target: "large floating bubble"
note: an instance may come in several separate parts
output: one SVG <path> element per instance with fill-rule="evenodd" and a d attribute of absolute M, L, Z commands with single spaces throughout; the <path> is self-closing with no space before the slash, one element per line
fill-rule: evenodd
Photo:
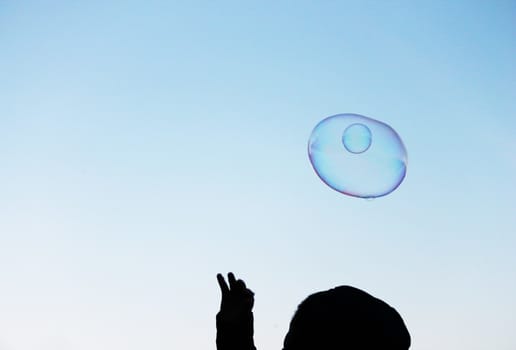
<path fill-rule="evenodd" d="M 323 119 L 313 130 L 309 140 L 308 149 L 309 157 L 314 169 L 323 182 L 335 190 L 347 195 L 363 198 L 373 198 L 386 195 L 395 190 L 403 180 L 406 174 L 407 160 L 406 150 L 398 134 L 389 125 L 367 117 L 355 114 L 340 114 Z"/>

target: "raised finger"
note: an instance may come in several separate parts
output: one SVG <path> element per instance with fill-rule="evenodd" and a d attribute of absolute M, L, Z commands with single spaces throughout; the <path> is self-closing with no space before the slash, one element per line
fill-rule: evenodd
<path fill-rule="evenodd" d="M 236 289 L 236 280 L 234 275 L 231 271 L 229 274 L 228 272 L 228 276 L 229 286 L 232 291 L 235 287 Z"/>
<path fill-rule="evenodd" d="M 228 285 L 225 280 L 222 274 L 218 273 L 220 274 L 217 274 L 217 280 L 223 296 L 227 295 L 229 293 L 229 289 Z"/>

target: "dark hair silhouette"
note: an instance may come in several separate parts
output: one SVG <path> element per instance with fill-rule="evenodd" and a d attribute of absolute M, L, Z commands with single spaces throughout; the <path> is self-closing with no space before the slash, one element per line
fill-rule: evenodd
<path fill-rule="evenodd" d="M 407 350 L 410 346 L 410 335 L 401 317 L 397 311 L 384 302 L 359 289 L 348 286 L 343 286 L 317 293 L 310 296 L 301 303 L 291 322 L 289 331 L 284 342 L 284 350 L 350 349 L 357 350 Z"/>
<path fill-rule="evenodd" d="M 405 350 L 409 349 L 411 341 L 409 333 L 401 317 L 396 310 L 381 300 L 376 298 L 361 290 L 348 286 L 341 286 L 329 290 L 312 294 L 300 304 L 290 323 L 290 328 L 284 340 L 284 350 Z M 221 307 L 217 317 L 217 350 L 255 350 L 253 335 L 253 317 L 254 293 L 248 289 L 244 281 L 236 279 L 233 274 L 229 272 L 228 277 L 229 285 L 220 273 L 217 277 L 222 294 Z"/>

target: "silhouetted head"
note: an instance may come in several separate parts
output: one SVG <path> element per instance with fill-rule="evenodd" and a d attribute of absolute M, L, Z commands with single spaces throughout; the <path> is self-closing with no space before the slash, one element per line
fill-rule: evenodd
<path fill-rule="evenodd" d="M 410 335 L 401 317 L 396 310 L 384 302 L 358 289 L 348 286 L 342 286 L 327 291 L 316 293 L 310 296 L 300 304 L 291 322 L 289 331 L 284 342 L 284 350 L 407 350 L 410 346 Z"/>

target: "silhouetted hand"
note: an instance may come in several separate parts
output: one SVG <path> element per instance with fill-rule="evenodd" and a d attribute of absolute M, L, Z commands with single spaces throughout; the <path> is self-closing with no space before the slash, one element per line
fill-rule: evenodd
<path fill-rule="evenodd" d="M 220 310 L 216 317 L 217 325 L 217 350 L 255 350 L 253 338 L 253 317 L 252 310 L 254 303 L 254 293 L 247 288 L 243 280 L 236 280 L 234 274 L 229 272 L 228 277 L 229 286 L 221 274 L 216 275 L 222 293 Z"/>

